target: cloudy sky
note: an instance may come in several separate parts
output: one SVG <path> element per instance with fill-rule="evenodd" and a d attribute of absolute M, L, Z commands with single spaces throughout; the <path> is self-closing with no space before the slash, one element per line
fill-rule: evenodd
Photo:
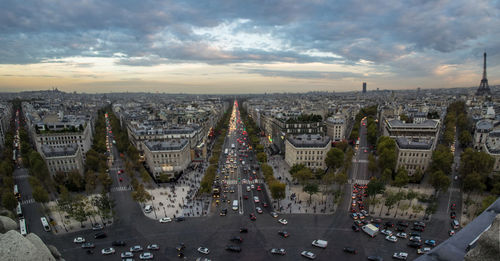
<path fill-rule="evenodd" d="M 56 88 L 61 90 L 83 92 L 149 91 L 153 92 L 220 93 L 298 92 L 319 90 L 336 91 L 360 90 L 362 82 L 368 82 L 368 89 L 402 89 L 474 86 L 479 84 L 482 72 L 482 52 L 488 52 L 488 78 L 491 85 L 500 83 L 500 1 L 474 0 L 372 0 L 368 1 L 352 0 L 296 0 L 268 1 L 250 0 L 191 1 L 119 0 L 114 1 L 92 0 L 1 0 L 0 5 L 0 91 L 14 91 Z"/>

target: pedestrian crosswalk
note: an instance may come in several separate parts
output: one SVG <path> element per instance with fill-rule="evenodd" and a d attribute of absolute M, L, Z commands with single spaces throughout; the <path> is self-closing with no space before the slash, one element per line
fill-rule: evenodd
<path fill-rule="evenodd" d="M 35 201 L 32 197 L 31 199 L 22 200 L 21 203 L 21 205 L 25 205 L 35 203 Z"/>
<path fill-rule="evenodd" d="M 369 180 L 355 179 L 350 179 L 349 182 L 349 184 L 357 184 L 364 185 L 368 184 Z"/>
<path fill-rule="evenodd" d="M 131 190 L 132 189 L 127 186 L 121 186 L 119 187 L 113 187 L 109 190 L 111 190 L 111 192 L 127 191 Z"/>
<path fill-rule="evenodd" d="M 258 179 L 253 179 L 255 180 L 242 182 L 242 184 L 257 184 L 262 182 Z M 228 180 L 227 183 L 229 185 L 234 185 L 238 184 L 238 181 L 236 180 Z"/>

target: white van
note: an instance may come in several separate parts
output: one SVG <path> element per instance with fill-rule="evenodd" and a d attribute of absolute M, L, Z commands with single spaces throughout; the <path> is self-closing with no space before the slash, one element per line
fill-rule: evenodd
<path fill-rule="evenodd" d="M 326 248 L 328 244 L 328 242 L 324 240 L 318 239 L 319 240 L 314 240 L 312 243 L 312 245 L 318 247 L 322 248 Z"/>
<path fill-rule="evenodd" d="M 239 207 L 239 205 L 238 200 L 233 200 L 232 209 L 235 211 L 237 211 Z"/>

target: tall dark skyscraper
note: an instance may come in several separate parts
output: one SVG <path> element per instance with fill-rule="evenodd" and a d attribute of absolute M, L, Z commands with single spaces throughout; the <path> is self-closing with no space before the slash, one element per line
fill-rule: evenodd
<path fill-rule="evenodd" d="M 491 95 L 491 91 L 488 84 L 486 69 L 486 59 L 487 55 L 485 51 L 484 55 L 483 72 L 483 76 L 478 89 L 476 93 L 477 96 L 490 95 Z"/>
<path fill-rule="evenodd" d="M 366 93 L 367 91 L 367 86 L 366 82 L 363 82 L 363 86 L 362 93 Z"/>

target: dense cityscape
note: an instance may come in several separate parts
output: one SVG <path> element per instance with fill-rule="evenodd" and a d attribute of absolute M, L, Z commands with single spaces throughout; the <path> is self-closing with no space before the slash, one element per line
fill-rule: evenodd
<path fill-rule="evenodd" d="M 483 0 L 395 1 L 309 1 L 287 0 L 265 1 L 184 1 L 5 0 L 0 11 L 0 260 L 12 261 L 117 260 L 263 261 L 272 260 L 341 260 L 496 261 L 500 255 L 500 64 L 500 2 Z"/>

